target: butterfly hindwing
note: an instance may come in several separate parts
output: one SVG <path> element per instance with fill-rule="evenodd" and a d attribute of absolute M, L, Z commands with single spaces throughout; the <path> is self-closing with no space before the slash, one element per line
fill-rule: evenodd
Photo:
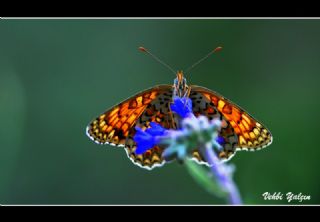
<path fill-rule="evenodd" d="M 172 85 L 169 89 L 162 92 L 149 104 L 141 115 L 137 120 L 135 126 L 137 126 L 144 130 L 150 126 L 150 122 L 155 122 L 161 125 L 166 129 L 170 129 L 175 127 L 174 116 L 171 112 L 169 106 L 172 100 Z M 139 155 L 135 154 L 136 145 L 133 139 L 136 131 L 134 126 L 132 127 L 129 133 L 126 144 L 126 150 L 129 158 L 136 164 L 143 168 L 151 170 L 152 168 L 164 165 L 165 161 L 162 157 L 163 147 L 156 146 L 142 154 Z"/>
<path fill-rule="evenodd" d="M 254 151 L 270 145 L 272 141 L 272 136 L 269 130 L 256 120 L 249 114 L 234 103 L 215 92 L 200 86 L 191 86 L 190 98 L 193 102 L 193 110 L 196 116 L 200 114 L 205 115 L 210 119 L 215 118 L 222 120 L 222 127 L 220 135 L 224 138 L 224 145 L 223 143 L 224 151 L 218 154 L 221 159 L 230 159 L 236 150 L 249 150 Z M 201 159 L 200 155 L 198 159 Z"/>
<path fill-rule="evenodd" d="M 216 107 L 203 96 L 202 93 L 195 91 L 191 90 L 190 97 L 190 98 L 192 102 L 193 112 L 196 117 L 200 115 L 204 115 L 205 116 L 210 120 L 218 118 L 222 121 L 222 125 L 221 130 L 219 136 L 222 136 L 224 138 L 224 142 L 223 146 L 224 150 L 219 153 L 219 157 L 222 159 L 227 159 L 231 157 L 234 153 L 234 147 L 238 140 L 238 138 L 233 129 L 226 119 L 223 115 L 223 114 L 218 111 Z M 203 163 L 205 162 L 203 158 L 200 153 L 196 150 L 193 151 L 193 156 L 198 162 Z"/>
<path fill-rule="evenodd" d="M 133 139 L 136 131 L 134 126 L 138 126 L 143 129 L 150 127 L 149 126 L 150 122 L 157 122 L 166 128 L 170 128 L 172 121 L 171 121 L 168 109 L 170 103 L 172 99 L 172 85 L 159 85 L 139 93 L 113 107 L 102 114 L 90 123 L 87 128 L 87 135 L 98 144 L 109 144 L 117 146 L 124 146 L 129 158 L 136 164 L 142 167 L 149 168 L 160 165 L 165 161 L 161 158 L 162 150 L 160 147 L 155 147 L 140 156 L 135 154 L 136 145 Z"/>

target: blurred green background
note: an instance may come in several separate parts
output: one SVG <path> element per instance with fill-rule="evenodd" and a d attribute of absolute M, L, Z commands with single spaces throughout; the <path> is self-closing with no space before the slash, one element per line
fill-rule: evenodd
<path fill-rule="evenodd" d="M 201 85 L 216 91 L 240 105 L 269 128 L 274 136 L 274 143 L 266 149 L 256 152 L 238 152 L 230 162 L 236 165 L 235 179 L 246 204 L 287 204 L 286 199 L 279 201 L 266 201 L 261 197 L 263 192 L 291 192 L 311 195 L 311 200 L 301 204 L 320 204 L 319 145 L 319 116 L 320 102 L 319 98 L 320 68 L 320 20 L 169 20 L 165 19 L 159 20 L 83 20 L 0 20 L 0 204 L 224 204 L 224 200 L 212 197 L 195 182 L 184 167 L 175 162 L 149 172 L 136 166 L 127 158 L 123 148 L 95 145 L 85 134 L 85 126 L 101 112 L 139 91 L 157 84 L 172 84 L 175 75 L 136 49 L 143 45 L 176 69 L 184 69 L 217 46 L 224 46 L 223 50 L 201 64 L 186 76 L 189 84 Z"/>

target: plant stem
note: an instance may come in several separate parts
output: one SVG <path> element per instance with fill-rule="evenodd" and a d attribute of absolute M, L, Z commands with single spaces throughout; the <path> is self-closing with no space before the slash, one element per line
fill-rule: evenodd
<path fill-rule="evenodd" d="M 242 203 L 240 195 L 236 185 L 231 177 L 231 172 L 228 172 L 227 166 L 223 163 L 221 163 L 214 151 L 212 145 L 208 143 L 200 148 L 200 150 L 207 161 L 210 165 L 211 171 L 212 173 L 215 177 L 222 188 L 223 189 L 227 192 L 228 198 L 228 202 L 233 205 L 241 205 Z"/>

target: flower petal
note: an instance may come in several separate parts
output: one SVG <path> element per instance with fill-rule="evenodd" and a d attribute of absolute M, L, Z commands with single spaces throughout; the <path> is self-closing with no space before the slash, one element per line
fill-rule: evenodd
<path fill-rule="evenodd" d="M 136 154 L 142 154 L 149 149 L 150 149 L 156 145 L 157 145 L 159 141 L 158 136 L 161 136 L 165 134 L 166 130 L 165 128 L 164 128 L 159 124 L 152 122 L 150 124 L 150 128 L 149 128 L 144 131 L 139 127 L 136 127 L 136 133 L 133 138 L 136 143 L 137 147 L 135 151 Z"/>
<path fill-rule="evenodd" d="M 160 136 L 164 134 L 166 130 L 167 129 L 163 128 L 160 124 L 154 122 L 150 122 L 150 126 L 151 126 L 150 128 L 146 129 L 146 132 L 154 136 Z"/>
<path fill-rule="evenodd" d="M 186 97 L 181 98 L 179 97 L 175 97 L 174 100 L 173 104 L 170 105 L 171 110 L 179 115 L 180 117 L 185 118 L 191 113 L 192 113 L 192 102 L 190 98 Z"/>
<path fill-rule="evenodd" d="M 225 140 L 224 137 L 220 136 L 217 136 L 216 138 L 216 142 L 217 142 L 221 145 L 225 144 Z"/>

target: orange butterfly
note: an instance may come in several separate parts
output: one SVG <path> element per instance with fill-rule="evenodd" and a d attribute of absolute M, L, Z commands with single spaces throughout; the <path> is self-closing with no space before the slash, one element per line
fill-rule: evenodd
<path fill-rule="evenodd" d="M 177 118 L 174 113 L 170 111 L 170 104 L 174 96 L 188 96 L 192 101 L 193 112 L 195 116 L 204 115 L 210 119 L 219 118 L 222 122 L 222 127 L 220 134 L 224 139 L 223 149 L 219 154 L 219 158 L 225 160 L 229 160 L 237 150 L 247 150 L 254 151 L 266 147 L 272 143 L 272 136 L 270 131 L 245 111 L 234 103 L 216 92 L 203 87 L 194 85 L 188 86 L 184 77 L 182 71 L 178 71 L 173 85 L 159 85 L 141 92 L 129 98 L 108 110 L 95 119 L 87 126 L 86 133 L 92 140 L 99 144 L 108 144 L 125 147 L 128 157 L 138 166 L 148 169 L 163 165 L 165 161 L 162 157 L 163 147 L 156 146 L 140 155 L 135 154 L 136 145 L 133 139 L 136 131 L 135 126 L 145 129 L 149 127 L 150 122 L 155 122 L 161 124 L 164 128 L 171 129 L 176 129 Z M 195 159 L 201 163 L 206 163 L 196 148 L 192 154 Z M 160 60 L 143 47 L 140 47 L 140 50 L 147 53 L 174 72 L 172 68 Z M 191 68 L 198 64 L 213 53 L 221 49 L 220 46 L 196 63 Z"/>

